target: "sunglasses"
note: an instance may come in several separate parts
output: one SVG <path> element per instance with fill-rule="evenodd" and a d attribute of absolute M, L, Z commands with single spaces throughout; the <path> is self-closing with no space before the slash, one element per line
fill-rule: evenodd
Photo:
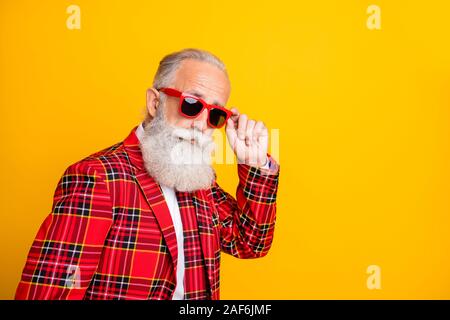
<path fill-rule="evenodd" d="M 209 126 L 215 128 L 221 128 L 232 114 L 231 111 L 223 107 L 215 105 L 211 105 L 207 103 L 203 100 L 195 96 L 189 94 L 183 93 L 175 89 L 169 88 L 160 88 L 158 90 L 168 95 L 168 96 L 177 97 L 180 99 L 179 110 L 180 114 L 188 118 L 194 118 L 198 116 L 206 108 L 208 111 L 208 119 L 207 121 Z"/>

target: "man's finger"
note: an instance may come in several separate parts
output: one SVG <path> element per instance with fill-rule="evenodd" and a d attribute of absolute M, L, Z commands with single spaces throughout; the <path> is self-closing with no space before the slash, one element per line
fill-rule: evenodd
<path fill-rule="evenodd" d="M 256 141 L 261 133 L 265 127 L 264 123 L 261 121 L 257 121 L 254 128 L 253 133 L 253 140 Z"/>
<path fill-rule="evenodd" d="M 236 122 L 237 122 L 240 114 L 237 108 L 233 108 L 230 110 L 232 113 L 232 114 L 230 118 L 231 119 Z"/>
<path fill-rule="evenodd" d="M 255 121 L 250 119 L 250 120 L 247 121 L 246 135 L 245 140 L 247 146 L 251 145 L 251 144 L 253 140 L 254 129 L 255 125 Z"/>
<path fill-rule="evenodd" d="M 227 125 L 225 130 L 228 138 L 230 141 L 230 143 L 234 143 L 237 137 L 237 133 L 235 125 L 235 123 L 230 119 L 227 120 Z"/>
<path fill-rule="evenodd" d="M 244 140 L 245 138 L 246 129 L 247 123 L 247 115 L 243 114 L 239 116 L 238 123 L 238 135 L 239 139 Z"/>
<path fill-rule="evenodd" d="M 258 137 L 258 141 L 261 142 L 266 141 L 268 138 L 268 130 L 265 126 L 259 134 Z"/>

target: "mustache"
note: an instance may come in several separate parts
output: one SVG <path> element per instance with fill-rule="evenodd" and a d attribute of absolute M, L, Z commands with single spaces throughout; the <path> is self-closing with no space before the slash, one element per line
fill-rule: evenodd
<path fill-rule="evenodd" d="M 205 147 L 213 143 L 213 138 L 210 136 L 205 134 L 199 130 L 195 128 L 188 129 L 175 127 L 172 131 L 172 135 L 175 139 L 184 140 L 188 141 L 188 142 L 192 141 L 196 144 L 201 147 Z"/>

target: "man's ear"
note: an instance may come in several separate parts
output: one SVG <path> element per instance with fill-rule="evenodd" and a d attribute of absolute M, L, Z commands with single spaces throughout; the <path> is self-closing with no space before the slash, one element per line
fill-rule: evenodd
<path fill-rule="evenodd" d="M 159 93 L 154 87 L 147 89 L 146 96 L 146 105 L 148 113 L 151 118 L 154 118 L 156 114 L 156 111 L 159 106 Z"/>

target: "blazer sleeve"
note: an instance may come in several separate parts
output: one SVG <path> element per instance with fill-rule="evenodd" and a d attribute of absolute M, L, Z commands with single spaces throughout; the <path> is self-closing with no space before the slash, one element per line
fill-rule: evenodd
<path fill-rule="evenodd" d="M 271 170 L 260 169 L 241 164 L 238 164 L 238 170 L 239 182 L 236 193 L 236 199 L 223 190 L 216 182 L 213 187 L 213 192 L 219 216 L 220 240 L 221 249 L 222 251 L 238 258 L 256 258 L 265 256 L 268 252 L 271 246 L 273 240 L 276 217 L 276 200 L 278 185 L 279 171 L 279 167 L 273 158 L 269 157 L 271 164 Z"/>
<path fill-rule="evenodd" d="M 96 270 L 102 251 L 104 243 L 112 222 L 112 206 L 107 186 L 101 176 L 90 161 L 85 160 L 70 166 L 65 172 L 59 182 L 54 195 L 54 200 L 51 212 L 40 227 L 28 255 L 21 279 L 17 288 L 15 298 L 20 299 L 82 299 Z"/>

